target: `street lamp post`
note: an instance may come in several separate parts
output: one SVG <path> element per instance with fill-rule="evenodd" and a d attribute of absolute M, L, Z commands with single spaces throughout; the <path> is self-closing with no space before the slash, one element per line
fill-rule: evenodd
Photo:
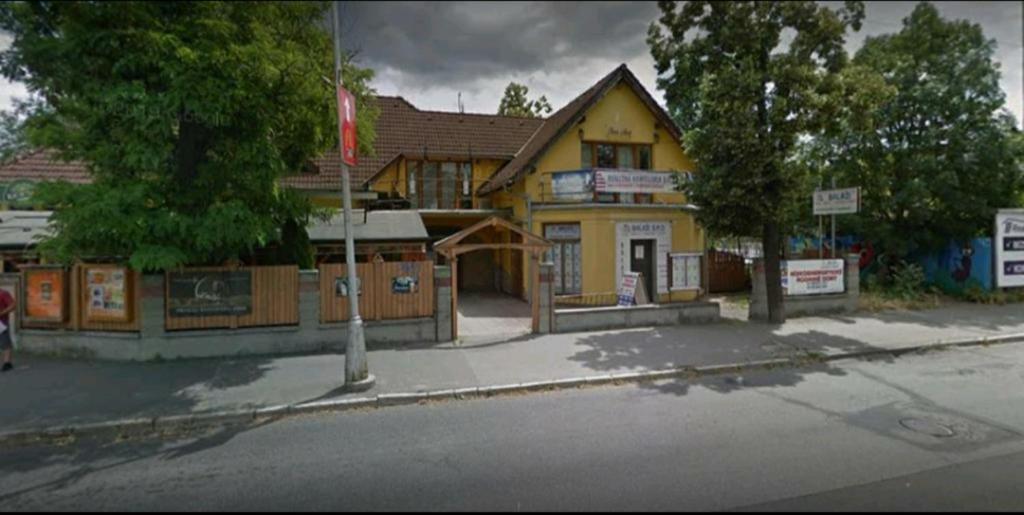
<path fill-rule="evenodd" d="M 342 174 L 344 224 L 348 295 L 350 314 L 348 325 L 348 337 L 345 354 L 345 390 L 364 390 L 373 386 L 375 379 L 368 371 L 363 322 L 359 314 L 359 293 L 361 289 L 356 269 L 352 215 L 352 206 L 349 169 L 344 157 L 344 144 L 341 140 L 341 105 L 339 105 L 339 151 L 342 155 L 341 168 Z M 343 85 L 341 61 L 341 41 L 338 6 L 338 2 L 333 0 L 332 5 L 335 81 L 337 102 L 342 101 L 339 92 Z"/>

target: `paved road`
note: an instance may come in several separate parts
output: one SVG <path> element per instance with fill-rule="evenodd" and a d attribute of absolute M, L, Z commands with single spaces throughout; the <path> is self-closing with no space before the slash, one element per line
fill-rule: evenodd
<path fill-rule="evenodd" d="M 1020 488 L 1024 446 L 1024 344 L 954 350 L 876 362 L 848 361 L 806 371 L 781 370 L 691 382 L 667 382 L 292 418 L 245 430 L 227 430 L 183 441 L 94 444 L 0 450 L 0 510 L 485 510 L 571 510 L 954 509 L 1024 509 Z"/>

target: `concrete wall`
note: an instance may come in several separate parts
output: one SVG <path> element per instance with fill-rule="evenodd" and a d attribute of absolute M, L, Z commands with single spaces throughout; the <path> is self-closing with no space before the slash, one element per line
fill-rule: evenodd
<path fill-rule="evenodd" d="M 555 331 L 559 333 L 622 328 L 718 322 L 720 315 L 720 307 L 718 303 L 708 302 L 689 302 L 680 303 L 622 307 L 618 306 L 554 310 Z"/>
<path fill-rule="evenodd" d="M 849 313 L 857 311 L 859 299 L 859 254 L 853 254 L 845 256 L 844 282 L 844 294 L 831 294 L 796 296 L 784 296 L 784 309 L 786 317 L 811 316 L 821 314 Z M 752 279 L 752 289 L 749 307 L 749 316 L 751 320 L 768 320 L 768 312 L 765 274 L 763 258 L 754 260 Z"/>
<path fill-rule="evenodd" d="M 347 323 L 319 323 L 319 274 L 316 270 L 300 271 L 299 300 L 299 323 L 293 326 L 259 327 L 232 329 L 169 331 L 164 330 L 164 275 L 146 275 L 142 281 L 141 330 L 135 333 L 26 329 L 22 329 L 17 340 L 18 349 L 30 352 L 109 360 L 145 360 L 301 353 L 343 350 L 347 339 Z M 370 321 L 364 322 L 366 347 L 418 342 L 450 340 L 450 273 L 447 267 L 437 267 L 435 282 L 447 280 L 449 287 L 436 289 L 436 305 L 443 316 L 396 320 Z"/>

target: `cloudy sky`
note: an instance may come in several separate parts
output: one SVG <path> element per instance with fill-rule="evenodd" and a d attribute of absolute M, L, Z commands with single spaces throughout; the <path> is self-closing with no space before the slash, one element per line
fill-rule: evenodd
<path fill-rule="evenodd" d="M 645 39 L 648 25 L 660 15 L 654 2 L 345 2 L 343 10 L 346 48 L 358 49 L 359 60 L 377 71 L 374 85 L 380 94 L 401 95 L 423 109 L 456 110 L 459 91 L 467 112 L 496 112 L 504 87 L 512 80 L 528 85 L 531 98 L 544 94 L 556 110 L 624 61 L 658 100 L 663 102 L 663 94 L 655 89 L 655 69 Z M 943 16 L 980 23 L 987 37 L 997 39 L 997 57 L 1001 65 L 1008 106 L 1019 120 L 1022 116 L 1022 2 L 935 2 Z M 898 31 L 916 2 L 866 2 L 866 17 L 863 29 L 849 37 L 847 48 L 852 54 L 867 36 Z"/>
<path fill-rule="evenodd" d="M 401 95 L 422 109 L 456 110 L 459 92 L 467 112 L 495 113 L 505 86 L 512 80 L 528 85 L 531 98 L 544 94 L 556 110 L 621 63 L 626 63 L 660 102 L 663 94 L 655 88 L 655 68 L 645 41 L 647 26 L 659 16 L 656 2 L 558 2 L 343 2 L 344 46 L 358 51 L 358 62 L 377 71 L 373 85 L 381 94 Z M 935 2 L 943 16 L 980 23 L 987 37 L 997 39 L 997 60 L 1001 63 L 1002 83 L 1010 110 L 1021 120 L 1022 115 L 1022 38 L 1022 2 Z M 897 31 L 916 2 L 868 2 L 863 30 L 850 36 L 847 48 L 853 53 L 867 36 Z M 0 109 L 9 107 L 11 95 L 25 95 L 22 85 L 0 82 Z M 9 38 L 0 35 L 0 48 L 9 45 Z"/>

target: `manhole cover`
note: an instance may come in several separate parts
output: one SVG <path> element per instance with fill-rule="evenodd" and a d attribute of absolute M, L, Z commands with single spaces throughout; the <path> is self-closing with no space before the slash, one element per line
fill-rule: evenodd
<path fill-rule="evenodd" d="M 954 436 L 955 432 L 948 426 L 930 420 L 917 418 L 905 418 L 900 420 L 900 424 L 904 427 L 909 430 L 939 438 L 950 437 Z"/>

